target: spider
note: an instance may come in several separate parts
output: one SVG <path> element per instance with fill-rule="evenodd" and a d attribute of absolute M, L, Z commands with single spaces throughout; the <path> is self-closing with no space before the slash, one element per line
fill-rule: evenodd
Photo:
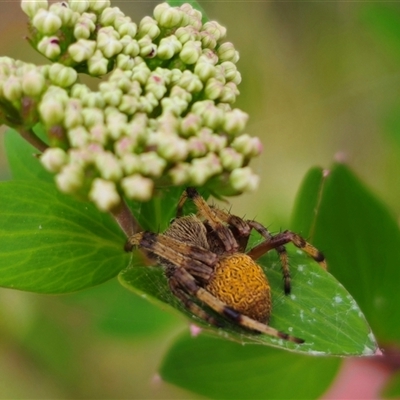
<path fill-rule="evenodd" d="M 176 217 L 164 233 L 160 234 L 147 231 L 137 233 L 128 238 L 125 248 L 128 252 L 135 248 L 141 248 L 150 258 L 154 258 L 164 267 L 170 290 L 191 313 L 217 327 L 224 325 L 199 304 L 205 305 L 227 319 L 246 329 L 301 344 L 304 340 L 274 329 L 268 325 L 272 306 L 269 282 L 263 271 L 256 261 L 259 257 L 273 249 L 279 254 L 284 282 L 284 292 L 290 294 L 291 287 L 287 253 L 284 245 L 290 242 L 309 255 L 326 270 L 326 264 L 323 254 L 297 234 L 290 231 L 286 231 L 273 235 L 261 224 L 253 220 L 246 220 L 209 205 L 194 188 L 187 188 L 183 193 L 178 203 Z M 245 252 L 250 234 L 254 228 L 265 240 L 246 253 Z M 188 198 L 193 201 L 197 209 L 197 215 L 182 216 L 184 203 Z"/>

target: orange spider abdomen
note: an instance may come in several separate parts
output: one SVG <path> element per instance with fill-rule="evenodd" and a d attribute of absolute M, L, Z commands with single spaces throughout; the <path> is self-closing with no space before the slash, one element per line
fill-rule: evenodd
<path fill-rule="evenodd" d="M 263 323 L 267 323 L 270 317 L 272 304 L 271 299 L 270 287 L 267 279 L 261 267 L 251 258 L 245 254 L 237 253 L 221 258 L 215 268 L 213 274 L 205 289 L 211 293 L 227 305 L 237 311 L 251 318 Z"/>

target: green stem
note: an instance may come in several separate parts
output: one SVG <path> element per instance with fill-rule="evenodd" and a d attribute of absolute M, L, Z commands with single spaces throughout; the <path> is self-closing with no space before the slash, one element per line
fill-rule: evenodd
<path fill-rule="evenodd" d="M 32 129 L 27 130 L 24 128 L 19 128 L 18 131 L 23 138 L 34 147 L 41 152 L 44 152 L 49 146 L 44 142 L 34 133 Z"/>
<path fill-rule="evenodd" d="M 121 203 L 116 209 L 109 211 L 127 237 L 129 237 L 138 232 L 142 231 L 142 229 L 138 222 L 133 215 L 131 211 L 123 199 Z"/>

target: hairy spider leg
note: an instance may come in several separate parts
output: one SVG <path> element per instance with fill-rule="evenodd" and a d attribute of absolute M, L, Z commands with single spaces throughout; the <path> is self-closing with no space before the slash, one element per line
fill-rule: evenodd
<path fill-rule="evenodd" d="M 195 188 L 188 187 L 183 193 L 178 203 L 177 212 L 176 214 L 178 217 L 182 215 L 182 209 L 185 202 L 189 197 L 193 201 L 199 213 L 202 217 L 206 219 L 209 225 L 213 230 L 222 242 L 227 253 L 232 253 L 238 250 L 238 245 L 234 237 L 232 232 L 228 229 L 218 217 L 214 209 L 212 209 L 198 192 Z"/>
<path fill-rule="evenodd" d="M 251 232 L 251 228 L 247 222 L 239 217 L 230 213 L 217 208 L 211 205 L 210 207 L 216 215 L 220 220 L 228 225 L 230 229 L 234 231 L 234 235 L 239 246 L 238 252 L 244 253 L 246 249 Z"/>
<path fill-rule="evenodd" d="M 238 312 L 224 303 L 205 289 L 199 286 L 195 280 L 186 270 L 177 268 L 174 273 L 174 276 L 188 293 L 202 301 L 215 311 L 240 325 L 248 329 L 260 332 L 268 335 L 274 337 L 300 344 L 304 343 L 304 340 L 290 335 L 284 332 L 279 331 L 269 326 L 257 321 Z"/>
<path fill-rule="evenodd" d="M 188 310 L 201 319 L 217 327 L 222 327 L 223 325 L 222 323 L 205 311 L 194 302 L 185 290 L 182 289 L 181 285 L 177 279 L 172 275 L 168 280 L 169 286 L 171 291 L 183 304 Z"/>
<path fill-rule="evenodd" d="M 264 254 L 273 249 L 278 249 L 282 246 L 289 243 L 293 243 L 295 246 L 303 251 L 316 261 L 322 268 L 326 270 L 327 268 L 326 262 L 323 253 L 309 243 L 303 238 L 299 235 L 291 231 L 286 230 L 286 231 L 277 234 L 268 239 L 256 246 L 247 253 L 252 259 L 256 260 Z"/>
<path fill-rule="evenodd" d="M 279 255 L 284 284 L 284 291 L 286 295 L 290 294 L 291 288 L 291 281 L 289 265 L 287 252 L 285 247 L 283 245 L 275 247 L 275 249 Z M 261 224 L 253 220 L 248 220 L 247 222 L 251 228 L 258 232 L 259 234 L 265 238 L 268 243 L 275 237 L 268 231 L 268 229 Z M 253 257 L 250 253 L 254 250 L 252 249 L 247 254 L 252 258 L 256 260 L 259 257 Z"/>
<path fill-rule="evenodd" d="M 216 255 L 203 248 L 188 244 L 183 243 L 170 237 L 160 234 L 145 231 L 133 235 L 129 238 L 125 247 L 125 251 L 130 251 L 135 247 L 139 247 L 151 252 L 177 266 L 188 270 L 189 273 L 203 281 L 208 281 L 213 273 L 213 267 L 218 260 Z"/>

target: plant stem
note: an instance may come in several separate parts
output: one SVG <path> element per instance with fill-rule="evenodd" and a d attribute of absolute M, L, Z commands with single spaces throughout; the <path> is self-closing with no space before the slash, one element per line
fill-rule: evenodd
<path fill-rule="evenodd" d="M 131 212 L 129 208 L 124 200 L 122 200 L 119 206 L 115 209 L 110 211 L 111 214 L 119 225 L 120 227 L 127 237 L 129 237 L 136 233 L 141 231 L 142 229 L 137 221 Z"/>
<path fill-rule="evenodd" d="M 48 147 L 48 145 L 41 140 L 33 131 L 32 129 L 27 130 L 23 128 L 19 128 L 18 131 L 24 139 L 38 150 L 43 153 Z"/>

